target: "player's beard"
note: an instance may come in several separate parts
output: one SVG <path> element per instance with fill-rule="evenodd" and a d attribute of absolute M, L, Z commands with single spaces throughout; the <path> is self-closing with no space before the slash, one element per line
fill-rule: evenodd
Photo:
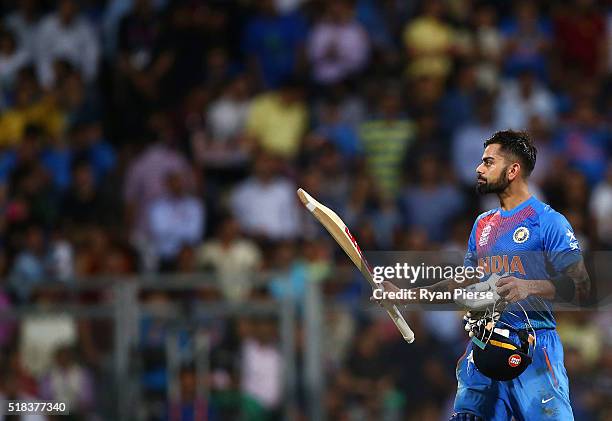
<path fill-rule="evenodd" d="M 477 192 L 482 195 L 492 193 L 497 194 L 501 193 L 509 186 L 510 182 L 507 177 L 507 168 L 504 168 L 498 179 L 491 181 L 485 180 L 485 183 L 477 183 L 476 188 Z"/>

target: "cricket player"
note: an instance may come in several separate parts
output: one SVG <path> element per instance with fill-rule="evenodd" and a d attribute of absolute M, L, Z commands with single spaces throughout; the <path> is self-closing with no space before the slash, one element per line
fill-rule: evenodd
<path fill-rule="evenodd" d="M 486 141 L 481 164 L 476 168 L 477 190 L 480 194 L 497 194 L 501 206 L 477 217 L 470 235 L 464 265 L 483 268 L 490 278 L 480 282 L 493 281 L 492 287 L 506 306 L 502 311 L 489 311 L 486 330 L 478 320 L 479 311 L 469 315 L 466 329 L 476 333 L 481 339 L 469 341 L 465 354 L 458 361 L 456 373 L 458 385 L 451 421 L 462 421 L 531 420 L 573 420 L 567 374 L 563 364 L 563 349 L 557 332 L 551 304 L 555 301 L 584 303 L 590 294 L 590 282 L 573 229 L 564 216 L 531 195 L 528 188 L 528 178 L 536 163 L 536 149 L 525 132 L 499 131 Z M 431 291 L 452 291 L 465 285 L 449 279 L 426 288 Z M 384 281 L 385 291 L 398 291 L 394 284 Z"/>

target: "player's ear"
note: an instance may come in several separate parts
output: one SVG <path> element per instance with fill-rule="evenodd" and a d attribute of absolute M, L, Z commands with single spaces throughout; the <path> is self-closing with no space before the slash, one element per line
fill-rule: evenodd
<path fill-rule="evenodd" d="M 510 181 L 511 181 L 518 177 L 520 173 L 520 164 L 515 162 L 509 166 L 507 172 L 508 170 L 507 176 Z"/>

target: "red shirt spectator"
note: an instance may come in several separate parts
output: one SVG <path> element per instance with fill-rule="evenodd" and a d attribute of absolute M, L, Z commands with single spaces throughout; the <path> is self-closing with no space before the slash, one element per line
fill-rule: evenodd
<path fill-rule="evenodd" d="M 557 16 L 555 23 L 555 33 L 556 49 L 559 53 L 561 61 L 563 67 L 576 68 L 585 76 L 593 76 L 603 69 L 604 52 L 606 36 L 606 28 L 604 16 L 595 9 L 587 5 L 585 6 L 575 5 Z"/>

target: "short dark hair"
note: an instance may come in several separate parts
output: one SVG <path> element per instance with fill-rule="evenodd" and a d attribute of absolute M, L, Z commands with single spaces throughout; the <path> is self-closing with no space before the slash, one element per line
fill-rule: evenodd
<path fill-rule="evenodd" d="M 537 149 L 533 144 L 528 134 L 523 131 L 506 130 L 496 132 L 493 136 L 484 142 L 484 147 L 493 144 L 499 144 L 502 151 L 511 154 L 515 158 L 520 161 L 521 166 L 524 170 L 525 177 L 529 176 L 535 167 L 536 161 Z"/>

